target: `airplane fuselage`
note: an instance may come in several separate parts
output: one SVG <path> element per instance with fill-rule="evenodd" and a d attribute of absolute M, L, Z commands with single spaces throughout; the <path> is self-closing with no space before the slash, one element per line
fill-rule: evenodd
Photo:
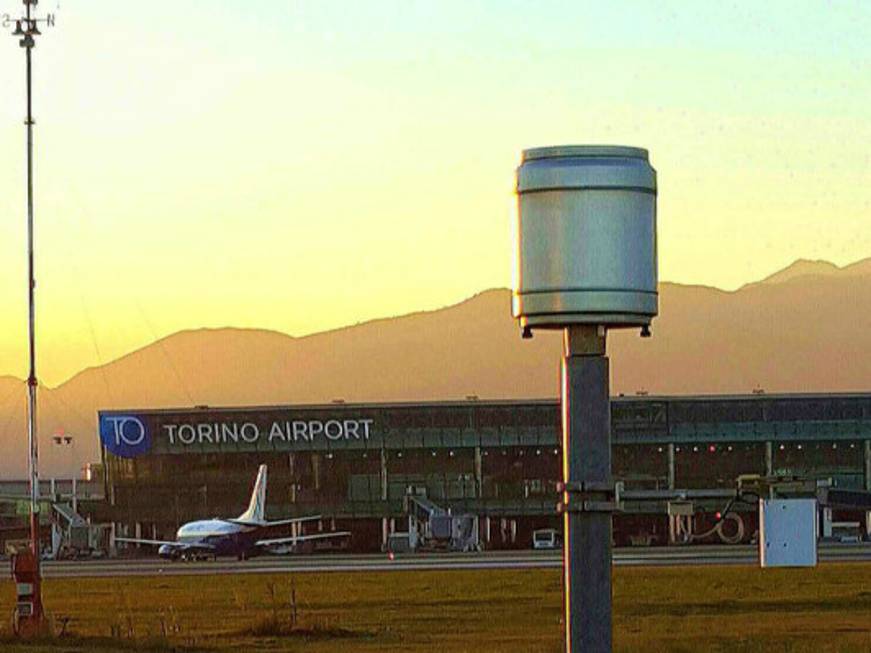
<path fill-rule="evenodd" d="M 201 520 L 186 523 L 179 528 L 176 534 L 176 539 L 179 544 L 186 545 L 202 545 L 209 548 L 208 555 L 213 556 L 232 556 L 244 558 L 252 557 L 258 553 L 256 546 L 258 531 L 262 530 L 255 526 L 247 526 L 215 518 L 217 519 Z M 158 551 L 158 555 L 163 558 L 170 559 L 178 559 L 184 555 L 184 549 L 163 544 Z"/>

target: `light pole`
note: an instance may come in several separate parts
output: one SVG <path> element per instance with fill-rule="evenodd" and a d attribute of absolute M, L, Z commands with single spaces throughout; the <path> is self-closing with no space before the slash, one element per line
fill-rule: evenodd
<path fill-rule="evenodd" d="M 619 496 L 611 475 L 609 364 L 606 354 L 606 337 L 609 328 L 637 327 L 645 337 L 658 308 L 656 241 L 656 176 L 644 149 L 607 146 L 562 146 L 526 150 L 517 172 L 518 224 L 517 257 L 512 309 L 525 337 L 531 337 L 534 329 L 561 329 L 564 341 L 561 382 L 563 469 L 559 508 L 564 520 L 564 591 L 566 652 L 572 653 L 608 653 L 612 647 L 612 617 L 611 554 L 612 512 L 620 508 Z"/>
<path fill-rule="evenodd" d="M 35 37 L 41 34 L 38 26 L 40 22 L 50 25 L 54 23 L 54 17 L 36 18 L 32 13 L 39 0 L 23 0 L 25 15 L 14 20 L 15 28 L 12 34 L 19 38 L 19 44 L 26 52 L 26 117 L 25 121 L 27 142 L 27 242 L 28 280 L 28 342 L 29 359 L 27 419 L 28 448 L 29 452 L 28 465 L 30 504 L 30 550 L 32 561 L 22 561 L 18 571 L 31 582 L 19 583 L 18 622 L 20 632 L 33 632 L 41 629 L 44 617 L 41 595 L 39 512 L 38 436 L 37 431 L 37 388 L 35 326 L 34 210 L 33 183 L 33 131 L 34 123 L 32 109 L 32 52 L 35 45 Z M 4 24 L 14 22 L 9 16 L 4 16 Z"/>

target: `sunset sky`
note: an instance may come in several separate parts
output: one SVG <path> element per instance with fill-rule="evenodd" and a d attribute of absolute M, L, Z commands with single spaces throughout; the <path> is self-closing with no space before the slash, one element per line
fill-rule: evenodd
<path fill-rule="evenodd" d="M 826 259 L 842 265 L 871 255 L 871 5 L 867 2 L 549 2 L 475 1 L 387 2 L 153 0 L 147 3 L 42 0 L 39 11 L 57 13 L 57 25 L 38 40 L 35 56 L 40 377 L 49 385 L 180 329 L 207 326 L 263 327 L 298 335 L 455 302 L 483 289 L 510 285 L 512 176 L 521 148 L 560 143 L 613 143 L 647 147 L 659 176 L 660 278 L 732 289 L 783 268 L 797 258 Z M 0 374 L 26 375 L 23 52 L 11 36 L 3 36 L 0 53 Z M 0 0 L 0 13 L 19 13 L 21 0 Z"/>

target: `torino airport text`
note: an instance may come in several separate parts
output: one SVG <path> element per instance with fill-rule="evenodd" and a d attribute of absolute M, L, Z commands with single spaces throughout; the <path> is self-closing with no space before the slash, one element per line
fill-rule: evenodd
<path fill-rule="evenodd" d="M 269 442 L 276 440 L 287 442 L 311 442 L 319 438 L 325 438 L 332 441 L 347 440 L 369 440 L 373 419 L 347 420 L 316 420 L 274 421 L 268 431 L 262 430 L 258 424 L 252 422 L 236 423 L 167 424 L 162 427 L 172 445 L 178 444 L 187 445 L 210 443 L 216 444 L 232 442 L 255 443 L 265 436 Z"/>

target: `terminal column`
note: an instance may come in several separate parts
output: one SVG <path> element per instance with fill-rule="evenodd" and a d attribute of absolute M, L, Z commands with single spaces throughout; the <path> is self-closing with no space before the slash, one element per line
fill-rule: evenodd
<path fill-rule="evenodd" d="M 388 501 L 388 476 L 387 455 L 386 451 L 383 447 L 380 452 L 380 467 L 381 501 Z"/>
<path fill-rule="evenodd" d="M 481 446 L 476 446 L 474 452 L 475 471 L 476 498 L 479 499 L 483 496 L 483 468 Z"/>
<path fill-rule="evenodd" d="M 380 496 L 382 503 L 383 516 L 382 517 L 382 549 L 386 550 L 388 542 L 389 526 L 387 514 L 390 511 L 386 504 L 388 500 L 388 478 L 387 455 L 386 450 L 382 447 L 380 451 Z"/>
<path fill-rule="evenodd" d="M 866 491 L 871 491 L 871 440 L 864 440 L 864 483 Z"/>

